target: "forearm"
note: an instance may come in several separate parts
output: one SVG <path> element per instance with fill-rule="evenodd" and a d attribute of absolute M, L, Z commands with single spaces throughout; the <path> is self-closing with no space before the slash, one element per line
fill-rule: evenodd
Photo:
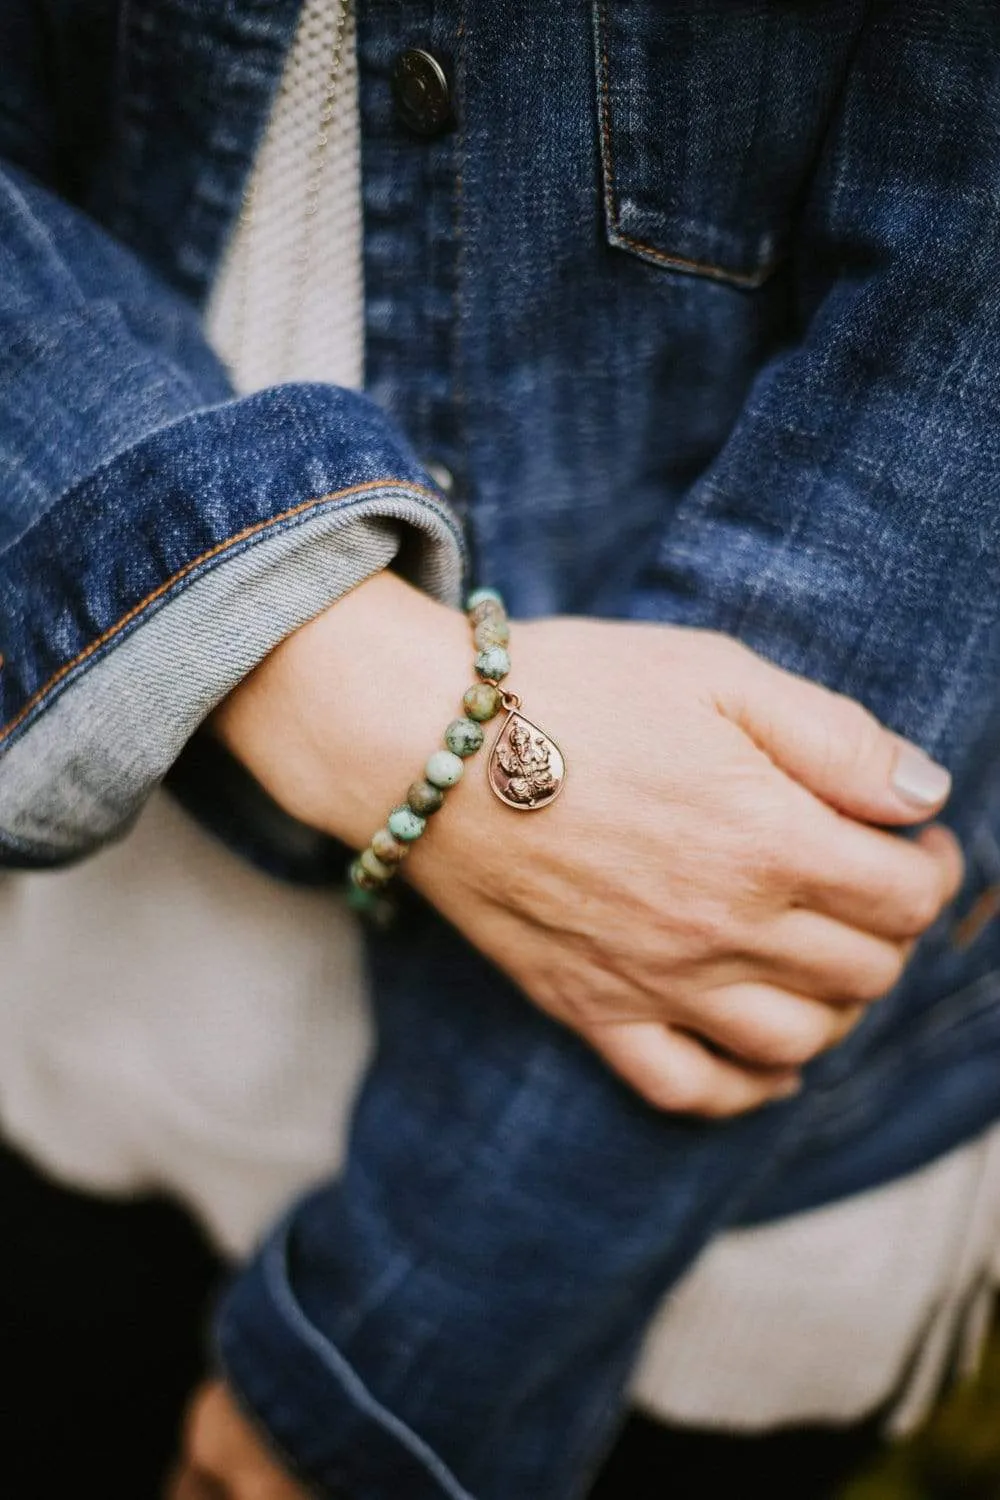
<path fill-rule="evenodd" d="M 423 761 L 439 744 L 443 728 L 458 712 L 463 691 L 472 677 L 471 636 L 464 616 L 385 569 L 375 574 L 282 643 L 213 715 L 212 729 L 288 812 L 361 849 L 390 808 L 404 799 L 408 784 L 419 775 Z M 468 818 L 472 803 L 483 806 L 470 777 L 461 787 L 460 794 L 436 820 L 437 827 L 451 816 Z M 415 848 L 410 858 L 419 864 L 423 850 Z"/>

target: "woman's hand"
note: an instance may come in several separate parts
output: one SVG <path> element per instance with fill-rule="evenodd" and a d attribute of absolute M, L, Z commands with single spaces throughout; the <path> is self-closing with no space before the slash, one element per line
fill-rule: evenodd
<path fill-rule="evenodd" d="M 930 786 L 932 800 L 918 809 L 893 786 L 903 746 L 853 704 L 783 673 L 723 637 L 669 628 L 563 619 L 516 626 L 513 674 L 524 708 L 564 749 L 569 767 L 564 793 L 550 808 L 535 815 L 492 808 L 480 772 L 464 813 L 442 818 L 411 858 L 409 876 L 433 904 L 547 1011 L 572 1027 L 651 1102 L 672 1110 L 724 1115 L 761 1103 L 793 1085 L 799 1066 L 841 1039 L 869 1003 L 884 995 L 899 977 L 911 945 L 953 895 L 962 870 L 957 846 L 943 828 L 929 829 L 915 845 L 856 821 L 858 817 L 914 823 L 939 807 L 948 783 L 910 749 L 902 766 Z"/>
<path fill-rule="evenodd" d="M 563 795 L 546 810 L 525 814 L 498 803 L 484 781 L 492 733 L 403 866 L 412 883 L 539 1006 L 577 1031 L 641 1094 L 658 1107 L 706 1115 L 732 1115 L 793 1090 L 801 1065 L 842 1038 L 866 1006 L 894 986 L 912 944 L 953 896 L 962 875 L 957 844 L 943 828 L 928 828 L 914 844 L 865 823 L 921 823 L 939 809 L 949 791 L 947 775 L 847 700 L 780 671 L 722 636 L 664 626 L 562 618 L 514 625 L 510 684 L 523 698 L 524 712 L 559 743 L 569 767 Z M 471 677 L 471 635 L 466 620 L 385 573 L 366 583 L 283 644 L 220 711 L 217 730 L 276 799 L 293 813 L 362 847 L 438 742 Z"/>

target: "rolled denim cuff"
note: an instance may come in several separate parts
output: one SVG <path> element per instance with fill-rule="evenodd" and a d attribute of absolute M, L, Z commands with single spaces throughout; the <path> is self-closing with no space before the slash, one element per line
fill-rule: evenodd
<path fill-rule="evenodd" d="M 294 1293 L 287 1267 L 289 1222 L 283 1223 L 233 1283 L 216 1320 L 216 1351 L 219 1364 L 233 1395 L 291 1470 L 327 1500 L 468 1500 L 473 1497 L 425 1441 L 377 1399 L 335 1345 L 307 1318 Z"/>
<path fill-rule="evenodd" d="M 56 864 L 81 855 L 124 830 L 198 726 L 224 696 L 285 637 L 370 575 L 390 564 L 445 603 L 460 597 L 464 554 L 459 523 L 377 408 L 361 396 L 328 385 L 284 386 L 194 412 L 141 439 L 70 490 L 0 556 L 3 668 L 0 674 L 0 862 L 23 867 Z"/>

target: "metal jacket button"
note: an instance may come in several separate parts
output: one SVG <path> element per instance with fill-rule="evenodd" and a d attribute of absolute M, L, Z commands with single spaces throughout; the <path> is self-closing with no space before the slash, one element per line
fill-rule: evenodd
<path fill-rule="evenodd" d="M 407 49 L 399 55 L 394 66 L 392 77 L 393 96 L 398 117 L 412 131 L 425 136 L 440 135 L 452 122 L 451 97 L 447 79 L 443 69 L 434 57 L 421 49 Z"/>

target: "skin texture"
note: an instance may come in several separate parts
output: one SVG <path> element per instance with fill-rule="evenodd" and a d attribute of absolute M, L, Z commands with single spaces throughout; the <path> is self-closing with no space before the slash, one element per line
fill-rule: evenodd
<path fill-rule="evenodd" d="M 565 790 L 552 806 L 532 815 L 503 807 L 485 785 L 485 766 L 492 734 L 404 864 L 405 877 L 540 1006 L 584 1037 L 619 1074 L 656 1107 L 714 1117 L 737 1114 L 793 1089 L 802 1064 L 841 1039 L 863 1010 L 896 983 L 913 942 L 953 896 L 962 872 L 957 846 L 945 829 L 927 829 L 914 844 L 866 823 L 922 823 L 941 803 L 916 807 L 892 789 L 901 742 L 851 702 L 778 670 L 723 636 L 656 625 L 559 618 L 514 625 L 511 685 L 523 697 L 524 711 L 561 745 L 569 766 Z M 217 713 L 215 730 L 279 802 L 298 816 L 362 848 L 440 738 L 471 679 L 472 636 L 466 619 L 385 572 L 372 578 L 280 646 Z"/>

